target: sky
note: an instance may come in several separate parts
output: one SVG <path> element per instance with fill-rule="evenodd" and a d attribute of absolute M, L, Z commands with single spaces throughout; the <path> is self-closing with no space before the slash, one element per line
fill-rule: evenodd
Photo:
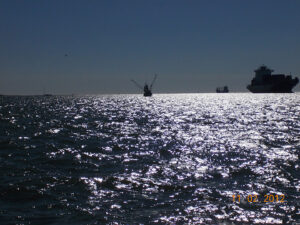
<path fill-rule="evenodd" d="M 254 69 L 264 64 L 273 69 L 275 73 L 285 73 L 300 77 L 300 0 L 253 0 L 249 1 L 235 0 L 134 0 L 0 0 L 0 94 L 40 94 L 44 93 L 61 94 L 105 94 L 136 93 L 140 92 L 129 79 L 133 79 L 142 84 L 151 82 L 155 73 L 159 75 L 153 91 L 159 93 L 215 92 L 216 87 L 228 85 L 231 92 L 247 92 L 246 87 L 254 76 Z M 293 91 L 300 91 L 299 84 Z"/>

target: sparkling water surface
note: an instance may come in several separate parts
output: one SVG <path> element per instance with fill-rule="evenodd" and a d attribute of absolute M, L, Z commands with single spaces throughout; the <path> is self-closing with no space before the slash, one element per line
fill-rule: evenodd
<path fill-rule="evenodd" d="M 146 98 L 140 95 L 70 96 L 0 97 L 0 223 L 7 224 L 204 224 L 290 224 L 300 220 L 300 170 L 299 166 L 300 144 L 300 94 L 267 94 L 231 93 L 225 94 L 157 94 L 150 98 Z M 284 201 L 264 202 L 265 195 L 284 196 Z M 257 195 L 257 202 L 248 202 L 247 195 Z M 233 201 L 233 195 L 240 195 L 240 200 Z"/>

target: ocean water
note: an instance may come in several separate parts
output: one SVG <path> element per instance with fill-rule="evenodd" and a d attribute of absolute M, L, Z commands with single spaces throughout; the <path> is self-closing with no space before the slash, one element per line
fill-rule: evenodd
<path fill-rule="evenodd" d="M 77 96 L 0 97 L 0 224 L 292 224 L 300 220 L 300 170 L 299 166 L 300 144 L 300 94 L 265 94 L 232 93 L 228 94 L 157 94 L 148 99 L 140 95 Z"/>

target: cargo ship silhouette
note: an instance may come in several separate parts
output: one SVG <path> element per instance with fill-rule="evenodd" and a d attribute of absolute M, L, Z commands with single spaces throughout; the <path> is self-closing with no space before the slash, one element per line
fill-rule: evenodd
<path fill-rule="evenodd" d="M 256 76 L 252 79 L 251 84 L 247 86 L 247 88 L 250 92 L 255 93 L 292 93 L 292 88 L 293 88 L 298 84 L 299 80 L 297 77 L 293 79 L 291 75 L 279 74 L 272 74 L 273 70 L 264 65 L 263 65 L 254 71 Z"/>

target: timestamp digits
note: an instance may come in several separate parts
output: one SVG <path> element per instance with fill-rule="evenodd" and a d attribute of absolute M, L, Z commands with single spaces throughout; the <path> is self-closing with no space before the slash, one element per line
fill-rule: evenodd
<path fill-rule="evenodd" d="M 251 203 L 260 202 L 267 203 L 269 202 L 274 203 L 279 202 L 283 203 L 285 199 L 285 195 L 284 194 L 280 195 L 274 194 L 267 194 L 263 196 L 261 196 L 254 194 L 249 194 L 251 195 L 247 195 L 244 199 L 248 202 Z M 235 204 L 235 202 L 238 203 L 242 201 L 243 196 L 239 195 L 232 195 L 232 199 Z"/>

